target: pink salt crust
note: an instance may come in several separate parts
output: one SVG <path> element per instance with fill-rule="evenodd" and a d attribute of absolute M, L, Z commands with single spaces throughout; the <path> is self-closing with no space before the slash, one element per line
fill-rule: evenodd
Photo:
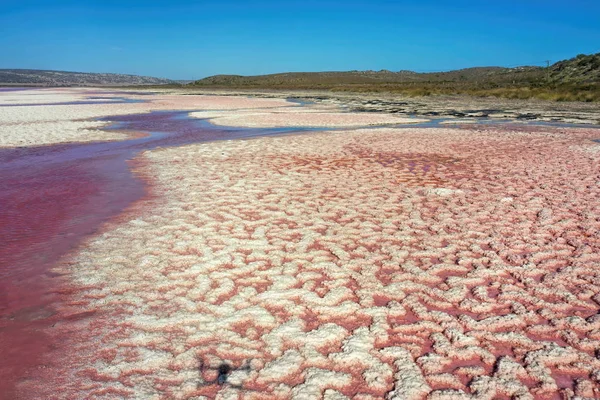
<path fill-rule="evenodd" d="M 145 153 L 139 173 L 153 182 L 153 198 L 142 201 L 95 238 L 58 271 L 73 277 L 72 296 L 62 312 L 95 312 L 91 318 L 58 324 L 53 334 L 71 336 L 70 355 L 54 362 L 42 386 L 36 381 L 22 383 L 22 391 L 61 398 L 211 398 L 286 399 L 334 398 L 457 399 L 600 397 L 600 314 L 600 155 L 593 150 L 598 133 L 592 130 L 472 127 L 465 129 L 375 129 L 194 145 Z M 223 386 L 209 384 L 221 362 L 236 368 Z"/>

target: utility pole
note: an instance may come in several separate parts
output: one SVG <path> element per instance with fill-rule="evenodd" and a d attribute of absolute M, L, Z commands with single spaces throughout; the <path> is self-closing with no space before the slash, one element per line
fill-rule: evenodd
<path fill-rule="evenodd" d="M 546 70 L 546 81 L 549 86 L 550 80 L 550 60 L 546 60 L 546 65 L 547 63 Z"/>

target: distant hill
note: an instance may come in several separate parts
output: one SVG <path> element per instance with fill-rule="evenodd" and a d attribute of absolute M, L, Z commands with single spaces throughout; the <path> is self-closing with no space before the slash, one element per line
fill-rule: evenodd
<path fill-rule="evenodd" d="M 532 66 L 525 66 L 513 68 L 495 67 L 478 67 L 442 72 L 420 73 L 409 71 L 392 72 L 387 70 L 375 71 L 294 72 L 255 76 L 219 75 L 208 77 L 188 84 L 193 87 L 220 89 L 303 89 L 312 89 L 355 92 L 387 92 L 410 96 L 424 96 L 436 94 L 464 94 L 476 96 L 491 96 L 522 99 L 535 98 L 557 101 L 600 101 L 600 53 L 592 55 L 580 55 L 572 59 L 557 62 L 548 68 Z"/>
<path fill-rule="evenodd" d="M 581 54 L 574 58 L 558 62 L 551 66 L 550 71 L 550 77 L 552 82 L 559 83 L 600 83 L 600 53 L 591 55 L 585 55 Z"/>
<path fill-rule="evenodd" d="M 503 68 L 499 67 L 477 67 L 445 72 L 438 72 L 420 73 L 409 71 L 394 72 L 385 70 L 379 71 L 294 72 L 266 75 L 249 76 L 233 75 L 216 75 L 193 82 L 194 86 L 275 87 L 322 86 L 373 84 L 397 83 L 401 84 L 410 83 L 459 82 L 498 82 L 529 81 L 543 76 L 543 68 L 535 67 Z"/>
<path fill-rule="evenodd" d="M 119 86 L 142 85 L 154 85 L 175 84 L 176 82 L 166 79 L 152 77 L 132 75 L 108 73 L 89 73 L 43 70 L 10 69 L 0 69 L 0 84 L 9 85 L 20 85 L 59 86 Z"/>
<path fill-rule="evenodd" d="M 571 83 L 600 83 L 600 53 L 591 55 L 580 55 L 574 58 L 558 62 L 547 68 L 531 66 L 525 66 L 513 68 L 493 67 L 476 67 L 443 72 L 420 73 L 409 71 L 392 72 L 388 70 L 374 71 L 343 71 L 321 72 L 292 72 L 253 76 L 229 75 L 216 75 L 193 82 L 193 86 L 220 87 L 266 87 L 296 88 L 303 87 L 333 87 L 337 85 L 394 84 L 429 83 L 455 83 L 487 85 L 493 86 L 502 85 L 519 85 L 525 83 L 535 84 L 551 82 L 556 84 Z"/>
<path fill-rule="evenodd" d="M 432 73 L 418 73 L 410 71 L 393 72 L 388 70 L 374 71 L 294 72 L 254 76 L 226 75 L 217 75 L 193 82 L 194 86 L 225 87 L 280 87 L 284 88 L 315 87 L 330 87 L 338 85 L 387 84 L 427 83 L 442 82 L 498 82 L 529 81 L 543 76 L 543 68 L 536 67 L 503 68 L 499 67 L 478 67 L 452 71 Z"/>

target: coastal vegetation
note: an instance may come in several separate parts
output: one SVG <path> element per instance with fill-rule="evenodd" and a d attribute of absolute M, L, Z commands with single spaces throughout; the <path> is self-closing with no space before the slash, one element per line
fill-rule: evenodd
<path fill-rule="evenodd" d="M 335 92 L 380 92 L 395 93 L 407 96 L 462 95 L 523 99 L 533 98 L 554 101 L 576 101 L 593 102 L 600 101 L 600 53 L 591 55 L 580 55 L 569 60 L 561 61 L 547 67 L 524 66 L 513 68 L 491 67 L 477 67 L 445 72 L 421 73 L 406 71 L 393 72 L 388 70 L 372 71 L 318 72 L 298 72 L 253 76 L 227 75 L 216 75 L 196 81 L 188 85 L 197 88 L 226 89 L 270 89 L 293 90 L 329 90 Z"/>

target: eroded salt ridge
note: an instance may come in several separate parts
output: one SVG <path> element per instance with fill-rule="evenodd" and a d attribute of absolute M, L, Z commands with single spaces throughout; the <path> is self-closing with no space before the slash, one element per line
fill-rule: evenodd
<path fill-rule="evenodd" d="M 61 272 L 74 275 L 72 313 L 88 311 L 95 317 L 55 326 L 57 335 L 74 330 L 85 335 L 74 340 L 69 358 L 56 364 L 60 379 L 44 389 L 67 398 L 150 398 L 347 399 L 435 399 L 556 398 L 562 396 L 597 399 L 600 390 L 600 314 L 600 222 L 600 174 L 597 153 L 585 150 L 595 146 L 586 130 L 538 130 L 530 132 L 479 128 L 470 131 L 454 129 L 376 129 L 204 144 L 144 153 L 143 175 L 154 181 L 154 198 L 131 210 L 130 217 L 93 240 Z M 224 386 L 214 385 L 219 364 L 233 367 Z"/>

